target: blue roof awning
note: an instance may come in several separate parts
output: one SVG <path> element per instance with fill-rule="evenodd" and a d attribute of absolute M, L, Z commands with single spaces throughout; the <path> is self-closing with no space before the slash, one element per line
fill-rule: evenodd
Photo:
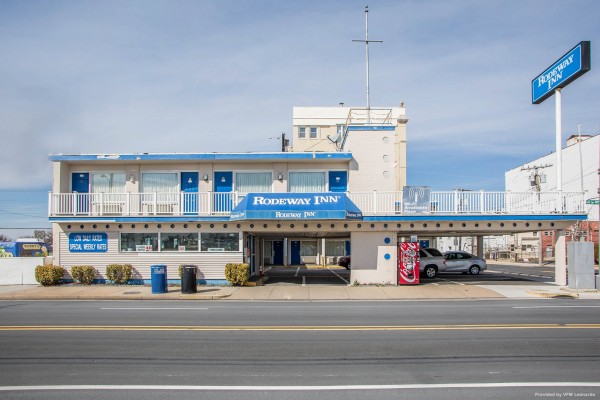
<path fill-rule="evenodd" d="M 243 200 L 231 211 L 231 220 L 305 220 L 309 219 L 316 220 L 362 220 L 362 211 L 343 193 L 252 193 L 246 195 Z"/>

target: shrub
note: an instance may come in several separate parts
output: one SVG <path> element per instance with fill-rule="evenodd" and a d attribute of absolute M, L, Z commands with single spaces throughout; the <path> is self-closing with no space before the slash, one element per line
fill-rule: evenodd
<path fill-rule="evenodd" d="M 57 285 L 61 280 L 66 270 L 60 266 L 44 265 L 40 265 L 35 268 L 35 280 L 44 286 L 48 286 Z"/>
<path fill-rule="evenodd" d="M 73 266 L 71 269 L 71 274 L 74 280 L 78 281 L 82 284 L 86 285 L 90 285 L 93 283 L 96 273 L 96 269 L 92 266 L 88 266 L 82 265 L 84 266 Z"/>
<path fill-rule="evenodd" d="M 230 264 L 232 263 L 226 265 L 225 270 L 225 277 L 228 282 L 233 286 L 243 286 L 249 279 L 250 269 L 249 264 L 241 263 Z"/>
<path fill-rule="evenodd" d="M 126 284 L 132 275 L 133 269 L 132 265 L 128 264 L 112 264 L 107 266 L 106 271 L 106 275 L 109 280 L 116 284 Z"/>

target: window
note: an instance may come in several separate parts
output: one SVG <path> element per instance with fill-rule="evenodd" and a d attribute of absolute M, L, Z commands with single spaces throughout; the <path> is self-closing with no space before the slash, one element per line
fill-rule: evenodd
<path fill-rule="evenodd" d="M 179 191 L 178 180 L 178 173 L 142 173 L 142 191 L 145 193 L 154 193 L 152 192 L 161 193 L 176 193 Z"/>
<path fill-rule="evenodd" d="M 345 254 L 345 241 L 335 240 L 326 240 L 326 256 L 344 256 Z"/>
<path fill-rule="evenodd" d="M 310 127 L 310 139 L 317 139 L 317 127 Z"/>
<path fill-rule="evenodd" d="M 205 252 L 210 251 L 239 251 L 239 233 L 201 233 L 201 251 Z"/>
<path fill-rule="evenodd" d="M 244 193 L 268 193 L 272 192 L 272 184 L 273 182 L 272 173 L 268 172 L 266 173 L 236 173 L 235 178 L 235 187 L 237 192 Z"/>
<path fill-rule="evenodd" d="M 121 236 L 121 246 L 120 244 L 121 251 L 136 251 L 140 252 L 149 251 L 158 251 L 158 233 L 122 233 Z"/>
<path fill-rule="evenodd" d="M 316 256 L 317 254 L 318 244 L 316 240 L 311 240 L 309 241 L 301 241 L 301 246 L 300 255 L 303 256 Z"/>
<path fill-rule="evenodd" d="M 326 191 L 325 180 L 325 172 L 289 172 L 289 192 L 296 193 L 324 192 Z"/>
<path fill-rule="evenodd" d="M 161 233 L 160 237 L 161 239 L 161 251 L 198 251 L 198 234 L 194 233 Z"/>
<path fill-rule="evenodd" d="M 99 172 L 97 173 L 91 173 L 91 193 L 125 193 L 126 176 L 124 172 Z"/>
<path fill-rule="evenodd" d="M 305 139 L 306 137 L 306 127 L 299 127 L 298 130 L 298 138 L 301 139 Z"/>

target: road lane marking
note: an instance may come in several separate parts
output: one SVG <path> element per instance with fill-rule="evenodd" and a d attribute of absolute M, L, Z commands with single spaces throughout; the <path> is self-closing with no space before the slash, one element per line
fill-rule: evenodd
<path fill-rule="evenodd" d="M 298 267 L 294 276 L 297 277 L 300 271 L 300 267 Z"/>
<path fill-rule="evenodd" d="M 208 310 L 208 308 L 200 308 L 180 307 L 104 307 L 99 309 L 104 310 L 193 310 L 191 311 L 200 310 Z"/>
<path fill-rule="evenodd" d="M 39 326 L 0 326 L 0 331 L 275 331 L 279 332 L 284 331 L 427 331 L 450 330 L 512 330 L 535 329 L 600 329 L 600 324 L 494 324 L 452 325 L 442 325 L 370 326 L 285 326 L 173 326 L 166 325 L 162 326 L 124 326 L 73 325 Z"/>
<path fill-rule="evenodd" d="M 460 389 L 471 388 L 475 389 L 486 388 L 512 388 L 519 387 L 523 388 L 538 387 L 550 388 L 555 387 L 571 387 L 575 388 L 592 387 L 600 387 L 600 382 L 503 382 L 501 383 L 454 383 L 432 384 L 406 384 L 384 385 L 338 385 L 316 386 L 253 386 L 247 385 L 243 386 L 205 385 L 35 385 L 13 386 L 0 386 L 0 391 L 8 392 L 13 391 L 57 391 L 84 390 L 88 391 L 97 390 L 132 390 L 145 391 L 149 390 L 208 391 L 340 391 L 373 390 L 432 389 Z"/>
<path fill-rule="evenodd" d="M 330 271 L 344 282 L 348 285 L 350 285 L 350 282 L 348 281 L 340 275 L 335 271 L 328 267 L 329 272 Z"/>
<path fill-rule="evenodd" d="M 561 306 L 558 305 L 554 306 L 515 306 L 511 308 L 516 309 L 531 309 L 550 308 L 600 308 L 600 304 L 599 306 L 591 305 L 579 305 Z"/>

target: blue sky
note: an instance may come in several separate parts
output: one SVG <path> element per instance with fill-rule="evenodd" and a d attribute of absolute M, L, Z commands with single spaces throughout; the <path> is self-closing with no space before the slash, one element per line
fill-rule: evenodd
<path fill-rule="evenodd" d="M 351 40 L 364 38 L 364 1 L 180 1 L 37 1 L 0 1 L 0 133 L 2 140 L 0 199 L 0 231 L 15 237 L 26 231 L 6 231 L 4 227 L 47 227 L 46 203 L 51 177 L 50 153 L 278 151 L 279 144 L 268 137 L 291 131 L 293 106 L 365 105 L 364 47 Z M 596 134 L 600 131 L 600 76 L 595 70 L 599 57 L 594 45 L 600 42 L 600 2 L 594 0 L 416 1 L 368 1 L 370 38 L 385 41 L 371 46 L 371 106 L 396 106 L 404 100 L 408 116 L 408 182 L 412 185 L 430 185 L 434 191 L 457 188 L 504 190 L 504 171 L 554 151 L 554 98 L 534 107 L 530 100 L 530 81 L 580 40 L 592 41 L 592 70 L 563 90 L 563 129 L 565 138 L 575 132 L 580 121 L 583 133 Z"/>

